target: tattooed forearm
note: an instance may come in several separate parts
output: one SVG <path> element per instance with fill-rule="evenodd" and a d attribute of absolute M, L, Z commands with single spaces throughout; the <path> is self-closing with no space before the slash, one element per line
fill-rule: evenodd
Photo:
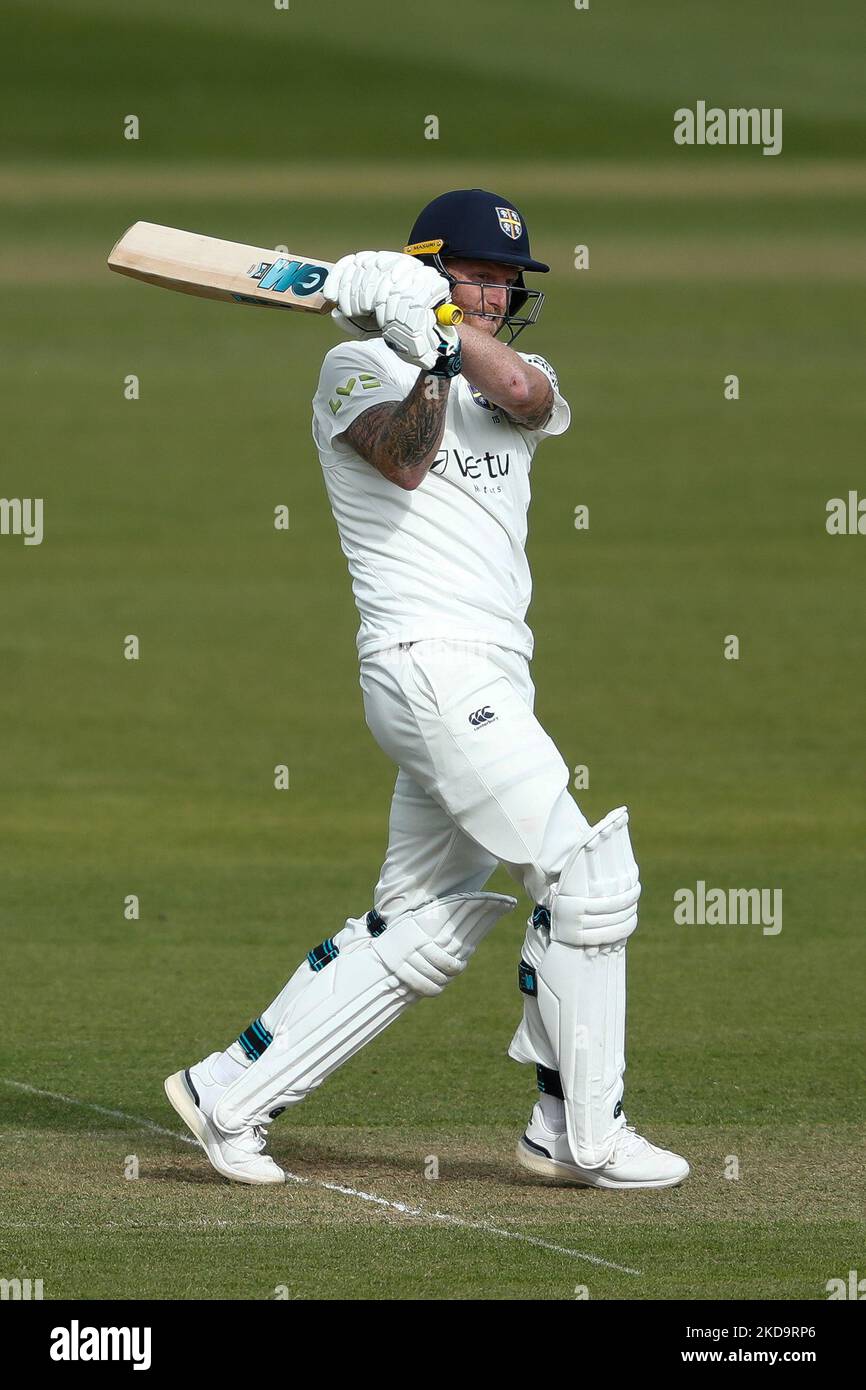
<path fill-rule="evenodd" d="M 373 405 L 363 413 L 339 436 L 386 477 L 400 486 L 410 490 L 419 485 L 434 460 L 444 432 L 446 410 L 450 384 L 448 380 L 428 377 L 422 373 L 404 401 Z"/>
<path fill-rule="evenodd" d="M 411 394 L 397 408 L 385 428 L 382 447 L 398 469 L 411 468 L 424 461 L 437 450 L 444 432 L 446 410 L 450 383 L 436 378 L 419 378 Z M 428 395 L 427 386 L 431 381 L 436 390 Z"/>

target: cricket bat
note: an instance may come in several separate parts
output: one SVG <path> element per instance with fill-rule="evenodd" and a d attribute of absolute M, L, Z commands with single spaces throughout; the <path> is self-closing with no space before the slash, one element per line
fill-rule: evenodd
<path fill-rule="evenodd" d="M 115 272 L 165 288 L 200 297 L 236 303 L 321 314 L 329 313 L 335 306 L 320 293 L 333 264 L 298 253 L 285 253 L 228 241 L 140 220 L 127 230 L 114 247 L 108 259 L 109 268 Z M 456 325 L 463 320 L 463 311 L 457 306 L 446 302 L 435 309 L 437 320 L 444 325 Z"/>

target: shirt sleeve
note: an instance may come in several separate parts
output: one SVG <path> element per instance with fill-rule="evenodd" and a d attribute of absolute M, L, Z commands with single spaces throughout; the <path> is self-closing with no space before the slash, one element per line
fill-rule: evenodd
<path fill-rule="evenodd" d="M 564 434 L 569 427 L 571 419 L 570 407 L 559 391 L 557 375 L 550 363 L 540 355 L 520 352 L 518 356 L 544 373 L 551 382 L 554 392 L 554 399 L 552 412 L 546 424 L 536 429 L 531 429 L 517 424 L 528 435 L 539 439 L 546 436 L 554 436 Z"/>
<path fill-rule="evenodd" d="M 349 443 L 335 439 L 371 405 L 403 400 L 408 393 L 406 385 L 396 380 L 400 365 L 396 357 L 393 365 L 369 343 L 349 341 L 340 344 L 328 352 L 324 360 L 313 402 L 313 432 L 315 441 L 320 449 L 329 447 L 335 451 L 352 452 Z"/>

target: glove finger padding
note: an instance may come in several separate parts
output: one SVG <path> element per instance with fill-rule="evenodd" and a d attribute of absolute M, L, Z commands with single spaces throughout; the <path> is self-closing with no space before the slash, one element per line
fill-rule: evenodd
<path fill-rule="evenodd" d="M 407 267 L 394 267 L 390 273 L 390 279 L 393 286 L 404 290 L 418 301 L 433 304 L 441 302 L 448 298 L 450 291 L 450 282 L 432 267 L 420 265 L 409 257 L 405 257 L 411 264 Z"/>
<path fill-rule="evenodd" d="M 348 284 L 369 281 L 372 294 L 379 299 L 393 287 L 411 285 L 418 298 L 426 298 L 439 292 L 444 300 L 449 291 L 449 281 L 434 269 L 423 265 L 410 256 L 401 253 L 365 251 L 344 256 L 334 265 L 323 287 L 324 295 L 335 302 Z"/>
<path fill-rule="evenodd" d="M 387 262 L 394 258 L 395 253 L 383 253 L 369 251 L 345 255 L 334 265 L 323 286 L 323 296 L 337 304 L 331 312 L 331 317 L 340 330 L 349 337 L 362 339 L 378 336 L 380 332 L 378 321 L 371 312 L 375 287 L 381 278 L 381 271 L 377 268 L 380 258 Z"/>
<path fill-rule="evenodd" d="M 443 299 L 447 297 L 450 287 L 448 280 L 433 268 L 421 263 L 411 256 L 400 253 L 385 253 L 376 253 L 374 260 L 368 264 L 381 272 L 383 294 L 387 283 L 394 287 L 407 288 L 417 299 L 425 299 L 439 293 Z"/>
<path fill-rule="evenodd" d="M 339 301 L 341 285 L 347 283 L 354 268 L 357 258 L 355 254 L 349 254 L 339 259 L 334 265 L 328 275 L 322 287 L 323 297 L 340 307 Z"/>
<path fill-rule="evenodd" d="M 384 261 L 386 267 L 395 257 L 396 253 L 362 252 L 348 255 L 340 259 L 331 270 L 322 288 L 324 297 L 333 302 L 344 318 L 355 320 L 370 314 L 380 285 L 388 273 L 380 265 L 380 261 Z"/>
<path fill-rule="evenodd" d="M 345 288 L 341 288 L 341 294 L 348 303 L 348 312 L 355 318 L 372 314 L 376 303 L 378 287 L 380 282 L 376 274 L 372 274 L 368 269 L 362 266 L 356 266 Z"/>
<path fill-rule="evenodd" d="M 336 307 L 331 312 L 331 318 L 346 336 L 359 339 L 377 337 L 381 334 L 375 315 L 371 315 L 353 319 L 346 316 Z"/>

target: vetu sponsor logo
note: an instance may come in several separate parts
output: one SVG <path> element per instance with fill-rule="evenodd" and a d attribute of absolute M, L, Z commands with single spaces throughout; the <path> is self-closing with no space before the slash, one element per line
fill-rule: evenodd
<path fill-rule="evenodd" d="M 462 476 L 476 479 L 486 476 L 492 479 L 508 475 L 510 456 L 507 451 L 504 456 L 487 451 L 483 456 L 464 455 L 462 458 L 458 449 L 443 449 L 438 452 L 430 471 L 444 473 L 452 455 Z"/>

